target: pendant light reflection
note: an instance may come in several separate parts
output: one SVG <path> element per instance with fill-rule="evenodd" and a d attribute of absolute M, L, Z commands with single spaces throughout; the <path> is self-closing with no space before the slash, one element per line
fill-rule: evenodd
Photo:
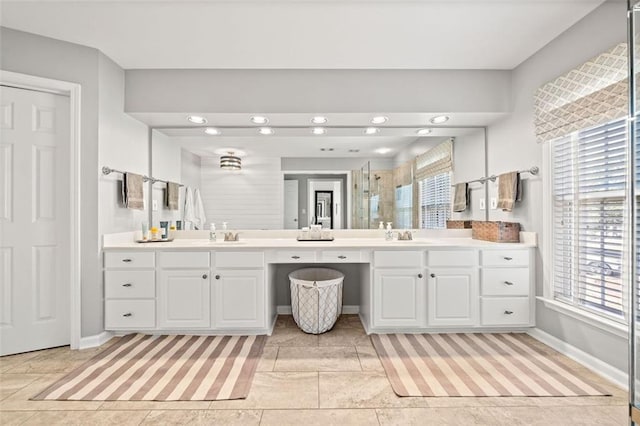
<path fill-rule="evenodd" d="M 220 157 L 220 168 L 224 170 L 241 170 L 241 157 L 235 156 L 233 151 L 228 151 L 228 155 L 224 155 Z"/>

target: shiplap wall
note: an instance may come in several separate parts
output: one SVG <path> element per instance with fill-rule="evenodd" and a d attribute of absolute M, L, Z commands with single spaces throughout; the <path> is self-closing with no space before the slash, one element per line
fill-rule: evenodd
<path fill-rule="evenodd" d="M 250 157 L 241 159 L 243 163 L 241 171 L 230 171 L 219 169 L 219 157 L 202 157 L 201 182 L 201 194 L 207 218 L 207 230 L 210 222 L 214 222 L 219 230 L 223 222 L 228 222 L 230 229 L 282 229 L 283 223 L 283 178 L 280 158 L 262 158 Z"/>

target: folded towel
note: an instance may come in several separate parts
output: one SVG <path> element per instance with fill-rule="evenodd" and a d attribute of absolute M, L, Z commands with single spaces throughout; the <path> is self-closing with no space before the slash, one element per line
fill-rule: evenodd
<path fill-rule="evenodd" d="M 469 203 L 469 188 L 468 183 L 459 183 L 455 185 L 454 195 L 453 210 L 455 212 L 462 212 L 466 210 Z"/>
<path fill-rule="evenodd" d="M 185 201 L 183 219 L 185 222 L 185 229 L 191 229 L 191 225 L 195 222 L 195 206 L 193 194 L 193 191 L 191 187 L 187 187 L 185 191 Z"/>
<path fill-rule="evenodd" d="M 498 176 L 498 198 L 497 207 L 504 211 L 511 212 L 516 201 L 521 201 L 522 197 L 522 191 L 520 179 L 520 174 L 517 172 L 508 172 Z"/>
<path fill-rule="evenodd" d="M 172 182 L 167 182 L 165 198 L 165 206 L 170 210 L 178 210 L 179 200 L 179 184 Z"/>
<path fill-rule="evenodd" d="M 144 210 L 143 176 L 138 174 L 130 173 L 125 173 L 123 177 L 123 200 L 125 207 L 132 209 Z"/>
<path fill-rule="evenodd" d="M 206 220 L 205 212 L 202 201 L 199 189 L 195 189 L 194 194 L 194 202 L 195 210 L 194 208 L 195 217 L 194 224 L 197 229 L 204 229 L 205 224 Z"/>

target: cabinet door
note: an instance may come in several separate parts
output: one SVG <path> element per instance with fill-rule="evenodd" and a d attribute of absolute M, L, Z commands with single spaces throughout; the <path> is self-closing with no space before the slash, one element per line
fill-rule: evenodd
<path fill-rule="evenodd" d="M 265 327 L 265 291 L 264 270 L 235 270 L 217 269 L 215 273 L 214 286 L 215 290 L 214 305 L 215 328 L 225 329 L 238 328 L 244 329 Z"/>
<path fill-rule="evenodd" d="M 392 270 L 376 269 L 374 273 L 374 284 L 373 295 L 374 305 L 373 322 L 374 327 L 423 327 L 425 323 L 425 280 L 422 269 L 404 269 Z"/>
<path fill-rule="evenodd" d="M 158 297 L 157 301 L 158 327 L 162 329 L 181 329 L 204 328 L 210 327 L 210 283 L 209 270 L 203 269 L 201 270 L 164 270 L 159 272 L 158 283 Z"/>
<path fill-rule="evenodd" d="M 473 326 L 478 324 L 479 299 L 478 282 L 478 268 L 430 268 L 428 282 L 428 326 Z"/>

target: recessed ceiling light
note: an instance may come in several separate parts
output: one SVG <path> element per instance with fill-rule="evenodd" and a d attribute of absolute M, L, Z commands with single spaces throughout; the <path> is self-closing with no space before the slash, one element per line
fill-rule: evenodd
<path fill-rule="evenodd" d="M 449 117 L 444 115 L 440 115 L 442 116 L 437 116 L 431 119 L 431 123 L 438 124 L 444 123 L 445 122 L 449 120 Z"/>
<path fill-rule="evenodd" d="M 322 148 L 319 150 L 324 151 L 334 151 L 334 148 Z"/>
<path fill-rule="evenodd" d="M 375 150 L 376 153 L 381 154 L 386 154 L 392 151 L 391 150 L 390 148 L 379 148 Z"/>
<path fill-rule="evenodd" d="M 376 124 L 382 124 L 388 121 L 388 117 L 384 116 L 376 116 L 371 119 L 371 123 Z"/>
<path fill-rule="evenodd" d="M 312 133 L 315 135 L 322 135 L 326 133 L 326 129 L 321 127 L 316 127 L 312 129 Z"/>
<path fill-rule="evenodd" d="M 191 115 L 187 117 L 188 121 L 193 123 L 196 124 L 203 124 L 207 123 L 207 121 L 205 117 L 195 115 Z"/>
<path fill-rule="evenodd" d="M 426 135 L 431 133 L 432 131 L 432 130 L 428 128 L 424 128 L 416 131 L 417 134 L 420 135 Z"/>
<path fill-rule="evenodd" d="M 356 153 L 361 151 L 358 149 L 349 149 L 348 152 L 352 153 Z"/>
<path fill-rule="evenodd" d="M 316 116 L 312 118 L 311 122 L 314 124 L 323 124 L 327 122 L 327 118 L 323 116 Z"/>
<path fill-rule="evenodd" d="M 254 124 L 265 124 L 269 121 L 267 117 L 261 116 L 253 116 L 252 115 L 251 120 Z"/>
<path fill-rule="evenodd" d="M 372 135 L 378 133 L 379 131 L 379 129 L 374 127 L 369 127 L 364 130 L 364 133 L 368 135 Z"/>
<path fill-rule="evenodd" d="M 275 133 L 273 129 L 268 127 L 264 127 L 259 129 L 259 133 L 263 135 L 271 135 Z"/>
<path fill-rule="evenodd" d="M 210 127 L 204 130 L 205 133 L 209 135 L 220 135 L 221 133 L 219 129 Z"/>

